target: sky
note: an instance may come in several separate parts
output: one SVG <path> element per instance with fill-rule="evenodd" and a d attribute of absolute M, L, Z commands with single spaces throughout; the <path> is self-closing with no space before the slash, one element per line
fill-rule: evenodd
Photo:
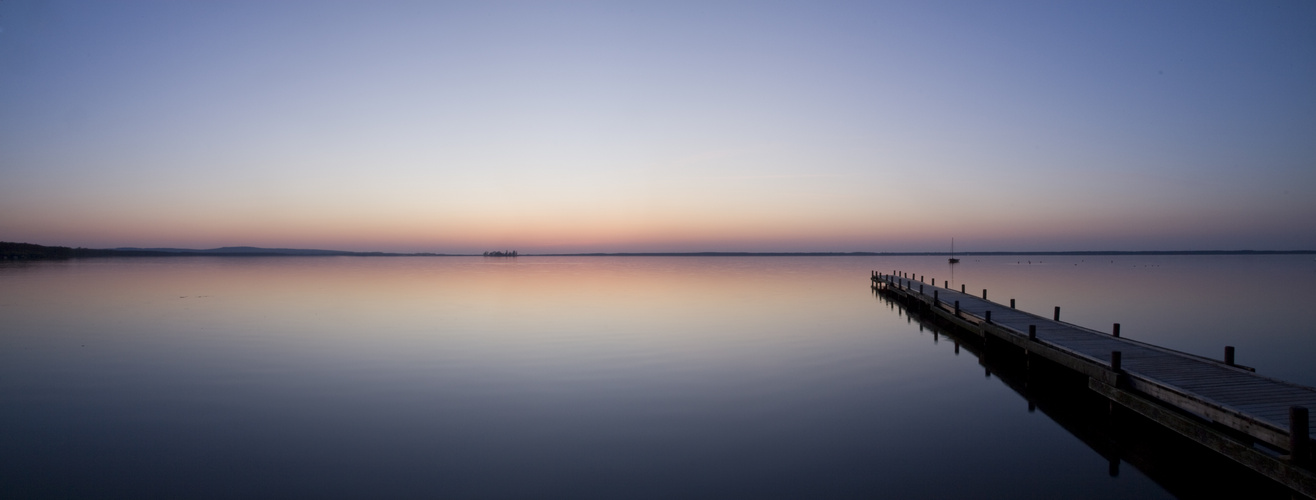
<path fill-rule="evenodd" d="M 946 251 L 990 251 L 1316 249 L 1316 1 L 873 2 L 282 2 L 0 1 L 0 240 L 95 248 L 252 246 L 417 252 L 857 251 Z"/>

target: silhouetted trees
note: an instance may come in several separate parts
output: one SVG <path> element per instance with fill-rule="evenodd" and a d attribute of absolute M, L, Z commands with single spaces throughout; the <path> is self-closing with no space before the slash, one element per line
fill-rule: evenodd
<path fill-rule="evenodd" d="M 514 250 L 509 251 L 487 251 L 483 253 L 484 257 L 518 257 L 518 252 Z"/>
<path fill-rule="evenodd" d="M 81 257 L 97 257 L 125 255 L 127 253 L 110 250 L 62 247 L 58 246 L 46 246 L 27 243 L 5 242 L 0 242 L 0 260 L 30 260 L 53 259 L 67 259 Z"/>

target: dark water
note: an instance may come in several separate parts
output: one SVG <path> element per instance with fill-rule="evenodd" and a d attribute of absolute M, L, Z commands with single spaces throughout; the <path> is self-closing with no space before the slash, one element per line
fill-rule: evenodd
<path fill-rule="evenodd" d="M 942 281 L 953 277 L 942 258 L 334 258 L 115 259 L 0 264 L 0 498 L 543 498 L 755 497 L 760 498 L 1170 498 L 1202 492 L 1179 483 L 1171 461 L 1129 451 L 1165 437 L 1140 433 L 1132 421 L 1112 436 L 1104 419 L 1066 417 L 1085 404 L 1060 382 L 1030 410 L 1006 367 L 988 377 L 975 348 L 922 325 L 868 290 L 869 271 L 902 269 Z M 954 281 L 1041 314 L 1060 304 L 1066 320 L 1095 327 L 1121 322 L 1126 336 L 1216 357 L 1226 344 L 1238 346 L 1238 361 L 1268 375 L 1316 385 L 1316 334 L 1305 317 L 1315 295 L 1307 285 L 1316 275 L 1312 256 L 1090 258 L 1016 264 L 1017 258 L 968 258 L 954 268 Z M 1225 471 L 1215 482 L 1248 484 Z"/>

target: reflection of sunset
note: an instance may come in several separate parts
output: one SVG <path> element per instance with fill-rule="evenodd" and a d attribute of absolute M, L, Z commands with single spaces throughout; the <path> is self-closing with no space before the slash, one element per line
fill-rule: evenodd
<path fill-rule="evenodd" d="M 837 259 L 750 258 L 606 258 L 526 257 L 507 259 L 470 257 L 326 258 L 199 258 L 119 260 L 108 266 L 69 264 L 59 271 L 65 279 L 46 282 L 46 289 L 34 290 L 34 308 L 55 310 L 72 304 L 115 325 L 135 324 L 132 335 L 163 341 L 184 331 L 225 333 L 287 340 L 301 338 L 322 348 L 379 349 L 382 334 L 421 349 L 436 343 L 459 342 L 474 356 L 532 355 L 532 349 L 577 349 L 584 353 L 604 349 L 711 349 L 733 358 L 742 356 L 729 348 L 742 342 L 784 338 L 811 330 L 829 309 L 837 312 L 832 321 L 864 311 L 842 309 L 868 306 L 865 290 L 866 259 L 840 258 L 853 264 L 836 268 Z M 811 286 L 807 308 L 798 303 L 800 273 L 806 273 Z M 710 338 L 708 327 L 724 323 L 727 328 Z M 591 345 L 576 345 L 572 339 L 587 339 Z M 834 283 L 835 287 L 817 288 L 818 283 Z"/>
<path fill-rule="evenodd" d="M 869 272 L 900 270 L 984 289 L 1033 313 L 1061 304 L 1067 320 L 1096 328 L 1120 320 L 1127 338 L 1218 357 L 1221 345 L 1237 345 L 1240 359 L 1269 375 L 1311 384 L 1312 336 L 1291 326 L 1311 295 L 1294 275 L 1312 270 L 1310 255 L 1059 257 L 966 257 L 952 270 L 943 257 L 228 257 L 90 258 L 61 261 L 1 262 L 0 406 L 11 430 L 2 453 L 18 456 L 16 481 L 50 489 L 89 484 L 86 489 L 155 492 L 165 476 L 185 490 L 227 491 L 234 470 L 250 476 L 279 465 L 269 483 L 311 489 L 328 476 L 350 478 L 362 497 L 405 479 L 436 497 L 458 496 L 435 473 L 474 478 L 473 487 L 500 497 L 509 474 L 543 491 L 571 491 L 554 497 L 590 497 L 599 463 L 638 481 L 697 483 L 712 475 L 738 486 L 780 476 L 808 491 L 848 473 L 875 497 L 891 494 L 893 481 L 914 497 L 971 497 L 909 474 L 941 472 L 946 449 L 960 447 L 973 464 L 1009 462 L 992 475 L 1007 478 L 998 496 L 1015 495 L 1021 483 L 1053 485 L 1046 496 L 1063 497 L 1066 490 L 1127 495 L 1134 479 L 1154 493 L 1158 484 L 1130 472 L 1112 482 L 1105 463 L 1042 412 L 1030 413 L 999 372 L 984 378 L 978 352 L 910 317 L 869 289 Z M 106 463 L 84 461 L 88 448 L 131 457 L 116 474 L 83 474 Z M 1034 466 L 1042 444 L 1048 460 L 1087 475 L 1062 481 Z M 882 483 L 866 464 L 887 462 Z M 561 483 L 564 476 L 585 477 L 586 486 Z"/>

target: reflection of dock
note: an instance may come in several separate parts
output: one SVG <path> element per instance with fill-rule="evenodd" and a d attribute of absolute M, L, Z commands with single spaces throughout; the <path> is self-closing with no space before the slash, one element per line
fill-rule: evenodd
<path fill-rule="evenodd" d="M 1108 334 L 1059 321 L 1059 307 L 1053 318 L 1045 318 L 986 300 L 986 291 L 979 297 L 921 282 L 917 276 L 872 273 L 873 286 L 922 316 L 934 317 L 983 340 L 1013 345 L 1025 360 L 1036 358 L 1047 360 L 1086 380 L 1092 392 L 1135 412 L 1156 423 L 1308 497 L 1316 498 L 1316 476 L 1311 467 L 1310 416 L 1306 409 L 1316 405 L 1316 389 L 1256 375 L 1251 369 L 1233 364 L 1232 360 L 1218 361 L 1118 337 L 1118 325 Z"/>

